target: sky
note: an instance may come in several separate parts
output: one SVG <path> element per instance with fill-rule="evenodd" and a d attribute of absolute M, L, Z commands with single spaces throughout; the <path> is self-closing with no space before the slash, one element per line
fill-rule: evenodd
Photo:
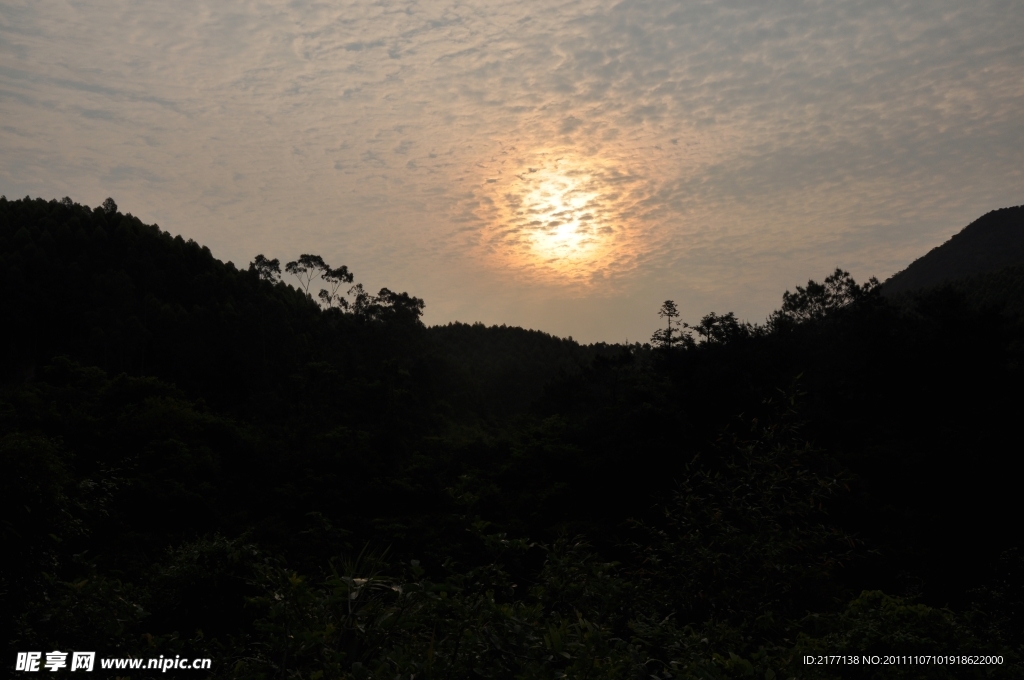
<path fill-rule="evenodd" d="M 110 195 L 124 212 L 210 247 L 216 257 L 244 268 L 258 252 L 285 262 L 303 253 L 320 254 L 331 266 L 347 265 L 367 288 L 406 291 L 426 300 L 425 323 L 457 321 L 524 326 L 587 342 L 646 341 L 659 325 L 657 309 L 670 298 L 691 323 L 712 310 L 760 323 L 780 304 L 782 292 L 843 267 L 857 279 L 888 278 L 989 210 L 1024 203 L 1024 4 L 1019 0 L 370 0 L 325 2 L 93 0 L 1 0 L 0 5 L 0 194 L 71 199 L 94 207 Z"/>

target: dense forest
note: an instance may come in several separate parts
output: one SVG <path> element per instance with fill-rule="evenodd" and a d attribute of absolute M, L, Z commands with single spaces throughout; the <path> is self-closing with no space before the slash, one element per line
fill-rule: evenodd
<path fill-rule="evenodd" d="M 99 205 L 0 197 L 0 455 L 4 543 L 0 591 L 7 659 L 24 650 L 94 650 L 105 656 L 211 657 L 213 671 L 180 673 L 179 677 L 320 678 L 956 678 L 1024 677 L 1024 559 L 1013 461 L 1020 456 L 1024 330 L 1020 267 L 886 296 L 876 280 L 859 284 L 840 269 L 787 293 L 765 324 L 745 324 L 726 312 L 684 322 L 671 300 L 650 313 L 656 332 L 648 344 L 587 346 L 521 328 L 422 324 L 423 301 L 407 293 L 366 291 L 347 268 L 308 254 L 255 255 L 246 266 L 217 260 L 207 248 L 121 213 L 111 198 Z M 808 665 L 805 655 L 998 655 L 1001 665 Z"/>

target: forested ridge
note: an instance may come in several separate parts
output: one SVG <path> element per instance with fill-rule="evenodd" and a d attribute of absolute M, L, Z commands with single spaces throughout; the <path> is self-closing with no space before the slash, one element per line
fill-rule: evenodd
<path fill-rule="evenodd" d="M 309 254 L 260 254 L 244 266 L 218 261 L 208 249 L 120 212 L 111 199 L 95 209 L 72 202 L 0 198 L 0 450 L 4 543 L 0 595 L 8 659 L 26 650 L 96 650 L 101 656 L 210 656 L 216 677 L 263 678 L 955 678 L 1024 676 L 1024 574 L 1014 461 L 1020 456 L 1022 305 L 1016 270 L 885 298 L 875 280 L 857 284 L 842 270 L 794 289 L 764 324 L 749 325 L 724 312 L 684 323 L 670 301 L 650 315 L 661 327 L 648 344 L 586 345 L 525 329 L 461 324 L 425 327 L 420 318 L 425 302 L 407 293 L 365 291 L 354 273 Z M 811 655 L 1001 655 L 999 666 L 809 666 L 801 658 Z"/>
<path fill-rule="evenodd" d="M 951 281 L 999 271 L 1005 268 L 1024 264 L 1024 205 L 990 211 L 967 226 L 945 243 L 933 249 L 887 280 L 884 285 L 886 294 L 918 290 Z"/>

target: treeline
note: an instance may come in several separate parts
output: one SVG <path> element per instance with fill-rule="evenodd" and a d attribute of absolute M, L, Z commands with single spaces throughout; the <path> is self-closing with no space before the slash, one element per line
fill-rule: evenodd
<path fill-rule="evenodd" d="M 1016 265 L 993 271 L 953 280 L 947 284 L 972 307 L 978 309 L 987 309 L 1006 317 L 1012 322 L 1024 323 L 1024 266 Z M 914 293 L 890 292 L 886 291 L 886 295 L 896 304 L 905 303 L 913 306 L 915 297 Z"/>
<path fill-rule="evenodd" d="M 1012 465 L 1018 435 L 1021 329 L 1011 317 L 950 287 L 890 301 L 840 271 L 785 294 L 780 308 L 763 327 L 715 313 L 687 326 L 670 302 L 661 308 L 661 328 L 648 344 L 587 346 L 524 329 L 458 324 L 427 328 L 418 320 L 424 302 L 406 293 L 366 293 L 348 270 L 306 253 L 285 264 L 262 255 L 244 268 L 215 260 L 208 250 L 119 212 L 112 201 L 94 209 L 65 201 L 0 200 L 0 322 L 4 326 L 0 434 L 5 553 L 0 588 L 9 650 L 94 650 L 108 656 L 210 656 L 216 677 L 402 678 L 941 677 L 1020 677 L 1023 574 Z M 1001 666 L 816 667 L 802 664 L 803 654 L 996 654 Z"/>

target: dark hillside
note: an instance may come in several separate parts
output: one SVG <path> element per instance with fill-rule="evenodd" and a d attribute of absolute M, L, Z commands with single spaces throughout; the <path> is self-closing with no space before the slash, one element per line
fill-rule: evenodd
<path fill-rule="evenodd" d="M 935 286 L 944 282 L 994 271 L 1010 266 L 1024 264 L 1024 205 L 991 211 L 973 222 L 945 243 L 915 261 L 904 270 L 894 275 L 883 284 L 883 293 L 887 295 Z"/>
<path fill-rule="evenodd" d="M 457 322 L 428 328 L 427 335 L 435 349 L 434 357 L 449 367 L 442 378 L 447 387 L 443 390 L 459 408 L 478 410 L 482 408 L 493 414 L 507 415 L 525 411 L 543 395 L 544 386 L 551 380 L 562 375 L 577 373 L 590 364 L 594 357 L 611 350 L 602 346 L 582 346 L 570 339 L 559 338 L 540 331 L 504 326 L 486 326 L 480 323 L 466 324 Z"/>
<path fill-rule="evenodd" d="M 459 324 L 424 328 L 421 299 L 387 290 L 310 293 L 282 282 L 280 262 L 259 255 L 246 268 L 219 261 L 206 249 L 118 211 L 112 200 L 95 209 L 69 201 L 0 200 L 0 532 L 0 633 L 9 659 L 24 650 L 93 650 L 105 657 L 211 657 L 211 671 L 130 677 L 503 679 L 962 678 L 1024 677 L 1024 539 L 1012 466 L 1019 448 L 1024 328 L 1010 317 L 1022 304 L 1020 266 L 890 298 L 840 270 L 789 293 L 764 327 L 742 324 L 730 313 L 682 323 L 671 300 L 650 315 L 656 333 L 650 344 L 588 346 L 523 328 Z M 804 664 L 805 655 L 997 655 L 1000 664 L 841 668 Z M 282 269 L 310 266 L 351 285 L 350 272 L 306 253 Z"/>
<path fill-rule="evenodd" d="M 421 358 L 443 368 L 419 375 L 421 387 L 464 408 L 494 412 L 522 411 L 541 395 L 545 381 L 566 371 L 579 371 L 599 350 L 537 331 L 455 323 L 426 330 L 419 324 L 384 323 L 386 315 L 343 314 L 337 309 L 324 310 L 304 293 L 282 282 L 263 279 L 257 271 L 217 260 L 206 247 L 161 230 L 115 208 L 81 206 L 68 201 L 0 200 L 0 324 L 17 330 L 1 337 L 0 383 L 23 380 L 54 356 L 64 355 L 115 374 L 156 376 L 250 414 L 285 408 L 295 400 L 284 396 L 297 388 L 295 380 L 311 362 L 327 362 L 348 379 L 376 382 L 381 376 L 371 374 L 385 362 L 396 360 L 406 369 Z M 413 339 L 426 332 L 427 341 Z"/>
<path fill-rule="evenodd" d="M 3 334 L 2 380 L 6 382 L 30 376 L 53 356 L 63 354 L 116 374 L 159 376 L 187 388 L 236 400 L 251 392 L 262 396 L 311 356 L 318 309 L 295 290 L 263 281 L 255 274 L 215 259 L 208 249 L 113 210 L 40 200 L 0 201 L 0 256 L 4 275 L 0 283 L 0 323 L 13 331 Z"/>
<path fill-rule="evenodd" d="M 1008 316 L 1019 321 L 1024 321 L 1024 265 L 1003 268 L 997 271 L 980 274 L 954 281 L 951 285 L 963 294 L 968 301 L 978 308 L 991 308 L 998 309 Z"/>
<path fill-rule="evenodd" d="M 1024 322 L 1024 265 L 1018 265 L 950 281 L 946 284 L 962 296 L 967 303 L 977 310 L 996 310 L 1016 322 Z M 901 296 L 895 296 L 898 300 Z"/>

